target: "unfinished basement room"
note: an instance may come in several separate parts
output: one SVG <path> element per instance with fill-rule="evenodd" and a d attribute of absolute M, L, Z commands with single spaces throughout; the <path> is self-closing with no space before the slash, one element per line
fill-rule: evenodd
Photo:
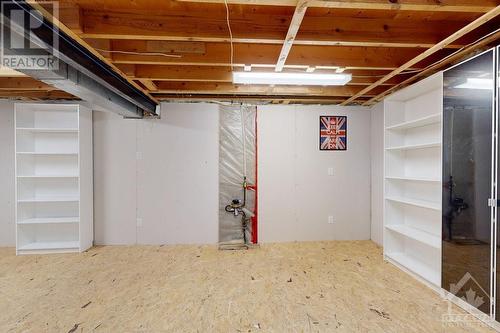
<path fill-rule="evenodd" d="M 500 170 L 500 0 L 0 0 L 0 333 L 310 333 L 351 332 L 382 333 L 475 333 L 500 332 Z"/>

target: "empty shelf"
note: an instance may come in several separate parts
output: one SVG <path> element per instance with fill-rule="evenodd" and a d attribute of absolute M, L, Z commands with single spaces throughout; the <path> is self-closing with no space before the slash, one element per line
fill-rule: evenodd
<path fill-rule="evenodd" d="M 409 181 L 428 182 L 440 182 L 441 180 L 440 178 L 420 177 L 399 176 L 398 176 L 387 176 L 384 178 L 391 180 L 400 180 Z"/>
<path fill-rule="evenodd" d="M 19 175 L 16 177 L 21 178 L 79 178 L 79 176 L 77 175 Z"/>
<path fill-rule="evenodd" d="M 17 152 L 18 155 L 75 155 L 75 156 L 79 154 L 76 152 Z"/>
<path fill-rule="evenodd" d="M 79 248 L 79 242 L 77 241 L 56 241 L 54 242 L 35 242 L 20 246 L 18 249 L 22 251 L 31 250 L 47 250 L 68 249 L 73 249 L 78 250 Z"/>
<path fill-rule="evenodd" d="M 77 133 L 79 129 L 75 128 L 35 128 L 25 127 L 21 127 L 16 129 L 19 131 L 39 132 L 42 133 Z"/>
<path fill-rule="evenodd" d="M 20 203 L 25 203 L 44 202 L 78 202 L 80 198 L 76 197 L 49 197 L 45 198 L 39 198 L 19 199 L 18 202 Z"/>
<path fill-rule="evenodd" d="M 387 130 L 403 130 L 424 126 L 439 123 L 441 120 L 441 115 L 442 114 L 439 113 L 431 115 L 428 116 L 413 120 L 404 122 L 386 127 Z"/>
<path fill-rule="evenodd" d="M 435 210 L 441 210 L 441 204 L 434 202 L 423 200 L 413 199 L 401 197 L 386 197 L 386 200 L 388 200 L 396 202 L 419 207 Z"/>
<path fill-rule="evenodd" d="M 422 149 L 429 148 L 440 147 L 441 145 L 441 143 L 439 142 L 435 142 L 433 143 L 417 144 L 400 146 L 392 147 L 388 147 L 384 149 L 391 151 L 392 150 L 405 150 Z"/>
<path fill-rule="evenodd" d="M 434 284 L 439 286 L 441 278 L 440 272 L 432 269 L 432 268 L 416 259 L 409 256 L 404 253 L 397 252 L 395 253 L 386 253 L 385 256 L 392 260 L 428 281 Z"/>
<path fill-rule="evenodd" d="M 441 241 L 440 237 L 418 229 L 403 224 L 401 225 L 386 225 L 386 228 L 393 231 L 398 233 L 406 237 L 417 241 L 432 247 L 439 249 L 441 248 Z"/>
<path fill-rule="evenodd" d="M 34 218 L 26 219 L 18 221 L 18 224 L 48 224 L 67 223 L 76 223 L 80 222 L 78 217 L 56 217 L 54 218 Z"/>

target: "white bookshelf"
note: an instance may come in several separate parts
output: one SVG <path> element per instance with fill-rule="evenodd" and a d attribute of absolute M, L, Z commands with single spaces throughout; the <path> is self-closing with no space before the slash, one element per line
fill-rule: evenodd
<path fill-rule="evenodd" d="M 18 103 L 15 107 L 15 126 L 16 138 L 15 142 L 16 178 L 16 242 L 17 254 L 31 254 L 81 252 L 92 246 L 93 240 L 93 200 L 92 157 L 92 111 L 75 104 L 52 104 Z"/>
<path fill-rule="evenodd" d="M 385 258 L 439 287 L 441 283 L 441 201 L 442 189 L 441 185 L 442 135 L 442 73 L 438 73 L 390 96 L 384 102 L 384 144 L 385 148 L 384 159 L 384 252 Z"/>

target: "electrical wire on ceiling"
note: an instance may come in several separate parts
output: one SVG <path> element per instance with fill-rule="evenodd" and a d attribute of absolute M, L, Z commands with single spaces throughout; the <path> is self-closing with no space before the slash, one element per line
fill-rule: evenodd
<path fill-rule="evenodd" d="M 224 0 L 224 2 L 226 10 L 226 21 L 229 33 L 230 41 L 230 60 L 231 70 L 233 70 L 234 51 L 233 40 L 233 36 L 231 27 L 230 22 L 230 16 L 229 7 L 227 1 L 228 0 Z"/>

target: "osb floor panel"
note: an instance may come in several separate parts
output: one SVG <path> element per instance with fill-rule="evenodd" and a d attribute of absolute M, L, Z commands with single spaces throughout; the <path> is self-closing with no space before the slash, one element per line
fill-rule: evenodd
<path fill-rule="evenodd" d="M 15 257 L 13 249 L 0 249 L 0 332 L 245 332 L 490 332 L 486 327 L 443 327 L 441 316 L 447 312 L 447 304 L 437 294 L 382 259 L 382 250 L 370 241 L 350 242 L 318 242 L 271 244 L 247 251 L 219 251 L 213 246 L 156 246 L 96 247 L 83 254 L 74 254 Z M 453 312 L 462 313 L 457 307 L 453 307 Z"/>

